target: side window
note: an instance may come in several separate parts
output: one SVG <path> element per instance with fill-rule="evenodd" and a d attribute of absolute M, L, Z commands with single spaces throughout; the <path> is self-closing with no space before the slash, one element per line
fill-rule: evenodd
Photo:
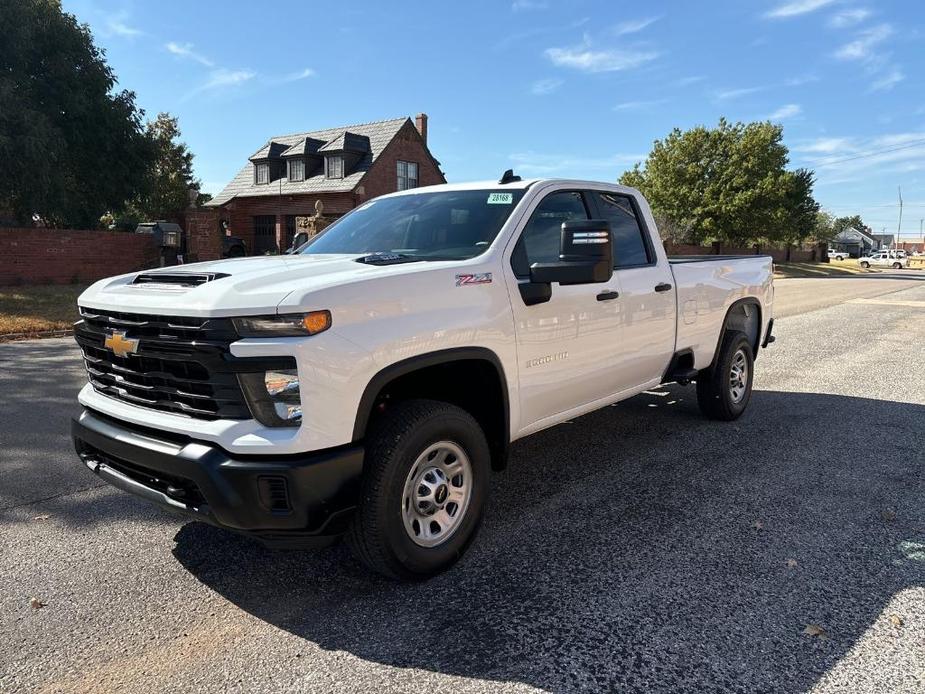
<path fill-rule="evenodd" d="M 601 217 L 610 222 L 614 241 L 614 260 L 616 268 L 648 264 L 653 260 L 649 252 L 649 247 L 644 236 L 645 232 L 638 222 L 632 200 L 627 196 L 606 192 L 593 192 Z"/>
<path fill-rule="evenodd" d="M 559 259 L 562 223 L 569 220 L 579 219 L 586 220 L 590 218 L 581 192 L 573 191 L 564 191 L 548 194 L 534 211 L 523 231 L 513 251 L 511 260 L 512 268 L 517 277 L 529 277 L 529 268 L 534 263 L 554 262 Z"/>

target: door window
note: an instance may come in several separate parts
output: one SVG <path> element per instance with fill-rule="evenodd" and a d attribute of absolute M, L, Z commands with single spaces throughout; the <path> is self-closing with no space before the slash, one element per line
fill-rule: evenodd
<path fill-rule="evenodd" d="M 653 262 L 644 231 L 640 224 L 632 201 L 628 196 L 607 192 L 591 192 L 597 205 L 600 216 L 610 222 L 613 238 L 614 258 L 615 268 L 619 268 L 646 265 Z"/>
<path fill-rule="evenodd" d="M 547 195 L 533 212 L 514 249 L 511 260 L 512 269 L 517 277 L 529 277 L 529 267 L 534 263 L 556 262 L 559 258 L 561 243 L 561 223 L 571 220 L 587 220 L 589 217 L 583 194 L 577 191 L 562 191 Z"/>

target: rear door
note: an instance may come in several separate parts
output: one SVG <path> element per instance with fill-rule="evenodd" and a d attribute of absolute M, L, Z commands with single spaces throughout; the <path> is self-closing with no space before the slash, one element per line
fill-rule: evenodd
<path fill-rule="evenodd" d="M 527 306 L 518 285 L 529 282 L 529 266 L 536 262 L 556 262 L 559 255 L 562 223 L 569 220 L 591 219 L 589 191 L 569 189 L 549 192 L 542 196 L 526 214 L 526 223 L 517 235 L 507 268 L 517 345 L 521 417 L 521 430 L 542 427 L 533 425 L 566 411 L 606 397 L 615 391 L 614 364 L 619 353 L 619 287 L 616 277 L 605 283 L 563 286 L 553 283 L 550 301 Z"/>
<path fill-rule="evenodd" d="M 620 286 L 620 341 L 613 344 L 614 353 L 610 361 L 615 372 L 613 376 L 614 392 L 633 390 L 661 380 L 674 352 L 676 332 L 676 290 L 672 273 L 664 249 L 656 247 L 640 207 L 634 196 L 604 190 L 590 192 L 595 217 L 610 221 L 614 242 L 615 276 Z"/>

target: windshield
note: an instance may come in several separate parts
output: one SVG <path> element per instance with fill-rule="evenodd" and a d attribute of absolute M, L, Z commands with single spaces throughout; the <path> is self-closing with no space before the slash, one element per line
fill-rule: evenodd
<path fill-rule="evenodd" d="M 363 254 L 384 252 L 427 260 L 449 260 L 468 259 L 483 253 L 495 238 L 512 211 L 523 195 L 524 190 L 483 190 L 428 192 L 371 200 L 343 217 L 297 251 L 303 254 Z"/>

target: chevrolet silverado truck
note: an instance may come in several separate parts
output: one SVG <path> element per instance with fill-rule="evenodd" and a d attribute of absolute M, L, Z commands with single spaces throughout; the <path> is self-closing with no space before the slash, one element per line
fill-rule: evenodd
<path fill-rule="evenodd" d="M 375 571 L 400 579 L 423 578 L 448 568 L 472 542 L 484 513 L 491 471 L 504 470 L 513 441 L 668 382 L 695 383 L 699 407 L 710 418 L 733 421 L 749 403 L 757 351 L 772 341 L 772 260 L 767 256 L 667 258 L 645 197 L 631 187 L 575 180 L 524 180 L 507 171 L 499 182 L 439 185 L 391 194 L 365 202 L 289 255 L 232 259 L 133 273 L 99 281 L 81 294 L 75 332 L 89 377 L 78 398 L 84 409 L 71 425 L 76 449 L 85 466 L 110 483 L 181 514 L 254 537 L 275 548 L 312 548 L 344 535 L 358 558 Z"/>

